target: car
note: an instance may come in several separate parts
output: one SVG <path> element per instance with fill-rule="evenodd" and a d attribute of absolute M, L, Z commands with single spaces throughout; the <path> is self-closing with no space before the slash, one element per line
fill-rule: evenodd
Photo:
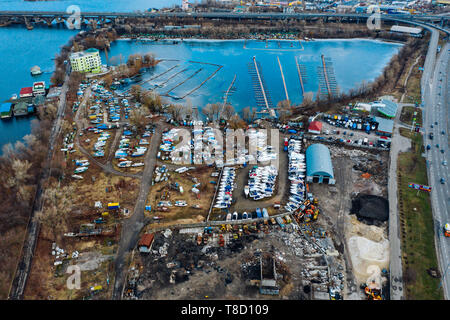
<path fill-rule="evenodd" d="M 436 148 L 439 148 L 439 144 L 436 144 Z"/>
<path fill-rule="evenodd" d="M 445 131 L 443 130 L 442 129 L 441 134 L 445 135 Z"/>
<path fill-rule="evenodd" d="M 442 165 L 447 166 L 447 162 L 445 159 L 442 163 Z"/>
<path fill-rule="evenodd" d="M 445 184 L 445 179 L 443 178 L 441 178 L 440 181 L 441 184 Z"/>
<path fill-rule="evenodd" d="M 440 152 L 443 153 L 444 153 L 444 149 L 441 149 Z"/>
<path fill-rule="evenodd" d="M 436 120 L 435 125 L 438 125 L 438 122 Z"/>
<path fill-rule="evenodd" d="M 431 128 L 434 128 L 434 126 L 435 125 L 431 124 Z"/>

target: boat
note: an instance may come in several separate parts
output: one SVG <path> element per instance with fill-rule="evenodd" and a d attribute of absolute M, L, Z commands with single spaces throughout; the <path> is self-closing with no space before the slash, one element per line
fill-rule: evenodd
<path fill-rule="evenodd" d="M 87 166 L 83 166 L 83 167 L 76 168 L 74 172 L 75 174 L 82 173 L 86 171 L 87 171 L 88 167 Z"/>
<path fill-rule="evenodd" d="M 31 75 L 33 76 L 37 76 L 42 74 L 43 73 L 40 68 L 39 66 L 33 66 L 30 71 Z"/>

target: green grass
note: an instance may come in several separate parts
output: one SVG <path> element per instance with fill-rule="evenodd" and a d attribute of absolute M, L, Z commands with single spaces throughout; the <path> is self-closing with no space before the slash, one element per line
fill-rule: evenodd
<path fill-rule="evenodd" d="M 412 125 L 412 120 L 414 117 L 414 112 L 417 112 L 417 115 L 415 116 L 416 120 L 415 123 L 419 125 L 423 124 L 422 123 L 422 113 L 421 109 L 410 106 L 406 106 L 402 108 L 402 112 L 400 116 L 400 120 L 404 123 L 410 125 Z"/>
<path fill-rule="evenodd" d="M 402 230 L 403 272 L 406 292 L 405 293 L 406 298 L 410 300 L 441 300 L 444 298 L 442 288 L 438 289 L 439 285 L 440 279 L 433 278 L 427 273 L 427 269 L 432 268 L 438 269 L 438 266 L 434 241 L 434 228 L 431 207 L 430 194 L 424 191 L 419 191 L 409 188 L 408 184 L 412 182 L 425 185 L 428 184 L 425 159 L 420 155 L 423 151 L 423 141 L 421 135 L 407 130 L 401 130 L 401 134 L 412 139 L 412 151 L 399 154 L 398 163 L 398 171 L 399 175 L 398 184 L 400 203 L 400 221 Z"/>

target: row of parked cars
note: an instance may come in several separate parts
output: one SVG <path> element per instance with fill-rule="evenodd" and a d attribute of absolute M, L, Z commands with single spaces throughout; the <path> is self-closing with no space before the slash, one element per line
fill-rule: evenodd
<path fill-rule="evenodd" d="M 245 212 L 241 213 L 236 212 L 232 213 L 234 214 L 228 213 L 226 217 L 226 221 L 241 220 L 263 218 L 269 218 L 269 216 L 268 212 L 266 208 L 255 208 L 257 209 L 253 212 L 248 212 L 250 213 Z"/>
<path fill-rule="evenodd" d="M 368 118 L 366 119 L 344 115 L 331 115 L 325 114 L 322 119 L 329 124 L 338 127 L 340 127 L 352 130 L 362 130 L 368 133 L 371 131 L 375 131 L 378 127 L 378 123 Z"/>

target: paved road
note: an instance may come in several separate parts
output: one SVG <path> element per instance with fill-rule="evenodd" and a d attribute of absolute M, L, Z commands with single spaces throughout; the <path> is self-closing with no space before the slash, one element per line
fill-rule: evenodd
<path fill-rule="evenodd" d="M 440 269 L 443 276 L 443 286 L 445 298 L 450 300 L 450 274 L 449 270 L 450 260 L 450 240 L 443 235 L 443 225 L 450 222 L 450 204 L 449 181 L 450 176 L 449 167 L 442 164 L 445 159 L 450 163 L 449 150 L 448 128 L 450 128 L 448 108 L 449 104 L 449 86 L 448 75 L 450 71 L 449 58 L 449 52 L 450 46 L 448 42 L 442 49 L 440 55 L 433 68 L 427 76 L 427 80 L 423 83 L 424 121 L 424 129 L 425 133 L 424 138 L 425 144 L 431 144 L 431 150 L 427 152 L 426 158 L 429 164 L 427 167 L 429 183 L 432 187 L 431 197 L 433 214 L 435 227 L 435 238 Z M 430 140 L 429 135 L 432 131 L 434 135 L 434 139 Z M 445 184 L 439 183 L 442 176 L 445 180 Z M 439 143 L 439 149 L 435 146 Z M 440 133 L 444 130 L 445 134 Z M 439 152 L 443 149 L 444 153 Z M 432 123 L 434 128 L 431 128 Z"/>
<path fill-rule="evenodd" d="M 399 120 L 403 105 L 400 105 L 394 120 L 394 129 L 390 152 L 390 159 L 388 179 L 389 220 L 390 261 L 390 300 L 400 300 L 404 298 L 403 289 L 403 279 L 401 253 L 401 231 L 399 227 L 398 216 L 398 211 L 397 166 L 399 152 L 406 152 L 411 146 L 410 140 L 400 135 L 399 129 L 402 125 Z"/>
<path fill-rule="evenodd" d="M 150 146 L 145 159 L 145 167 L 141 181 L 139 193 L 133 213 L 131 217 L 123 222 L 121 236 L 118 250 L 115 261 L 115 281 L 112 299 L 117 300 L 121 299 L 125 283 L 126 275 L 128 271 L 128 265 L 126 260 L 127 254 L 131 252 L 135 247 L 138 241 L 139 234 L 145 223 L 144 214 L 145 204 L 150 190 L 152 177 L 156 164 L 156 155 L 161 139 L 165 124 L 158 123 L 151 138 Z"/>
<path fill-rule="evenodd" d="M 29 273 L 31 268 L 32 260 L 38 237 L 40 228 L 40 224 L 35 217 L 35 213 L 43 209 L 44 197 L 44 191 L 42 188 L 43 183 L 48 179 L 51 168 L 50 164 L 52 159 L 56 140 L 61 130 L 62 121 L 64 117 L 66 104 L 66 95 L 68 88 L 68 80 L 69 76 L 66 74 L 65 80 L 61 92 L 56 118 L 53 125 L 49 140 L 49 147 L 44 166 L 37 187 L 36 195 L 33 205 L 27 230 L 27 237 L 23 245 L 22 253 L 9 295 L 9 299 L 14 300 L 23 299 L 23 296 Z"/>

